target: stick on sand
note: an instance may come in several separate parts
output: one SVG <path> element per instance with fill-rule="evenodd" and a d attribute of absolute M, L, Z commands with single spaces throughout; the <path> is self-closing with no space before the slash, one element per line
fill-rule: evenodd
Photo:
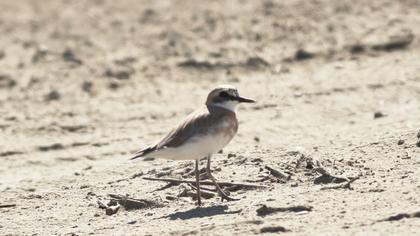
<path fill-rule="evenodd" d="M 195 181 L 189 180 L 184 180 L 168 178 L 161 178 L 147 177 L 143 177 L 143 179 L 148 180 L 155 181 L 159 181 L 175 183 L 175 184 L 188 183 L 195 184 Z M 217 183 L 221 186 L 238 186 L 248 188 L 263 188 L 267 187 L 267 186 L 244 183 L 226 182 L 219 182 Z M 200 181 L 200 184 L 205 185 L 214 185 L 213 182 L 209 181 Z"/>
<path fill-rule="evenodd" d="M 7 208 L 14 207 L 17 205 L 15 204 L 0 204 L 0 208 Z"/>

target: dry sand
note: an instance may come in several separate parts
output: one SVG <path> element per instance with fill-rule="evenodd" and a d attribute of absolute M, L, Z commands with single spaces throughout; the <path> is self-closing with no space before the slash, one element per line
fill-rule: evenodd
<path fill-rule="evenodd" d="M 248 1 L 244 0 L 224 1 L 121 1 L 103 0 L 81 1 L 1 0 L 0 6 L 0 205 L 17 204 L 0 208 L 0 235 L 248 235 L 273 232 L 289 235 L 418 235 L 420 231 L 420 149 L 417 145 L 420 120 L 420 2 L 416 0 L 338 1 L 328 0 Z M 217 197 L 205 199 L 203 208 L 197 208 L 193 199 L 182 195 L 192 191 L 184 184 L 161 189 L 166 183 L 145 180 L 141 177 L 182 178 L 192 179 L 193 162 L 157 160 L 128 161 L 129 156 L 137 149 L 160 137 L 188 113 L 204 103 L 207 92 L 220 83 L 233 84 L 244 95 L 258 99 L 257 104 L 238 108 L 239 134 L 222 152 L 213 157 L 214 174 L 220 181 L 253 182 L 269 186 L 263 189 L 232 188 L 231 195 L 242 200 L 225 203 Z M 97 204 L 98 199 L 105 200 L 111 192 L 153 202 L 149 207 L 131 210 L 122 208 L 110 217 Z M 337 183 L 320 183 L 319 162 L 332 174 L 349 178 L 360 177 L 349 186 L 336 189 Z M 276 179 L 265 166 L 285 172 L 291 179 Z"/>

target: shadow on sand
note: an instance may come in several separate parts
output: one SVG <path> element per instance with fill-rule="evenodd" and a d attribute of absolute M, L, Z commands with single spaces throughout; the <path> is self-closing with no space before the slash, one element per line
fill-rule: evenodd
<path fill-rule="evenodd" d="M 217 215 L 234 214 L 241 212 L 241 210 L 231 211 L 226 211 L 228 208 L 228 206 L 224 206 L 218 205 L 220 206 L 214 206 L 201 208 L 201 207 L 188 210 L 187 211 L 179 212 L 174 213 L 167 216 L 170 220 L 182 219 L 183 220 L 189 219 L 196 218 L 208 217 Z"/>

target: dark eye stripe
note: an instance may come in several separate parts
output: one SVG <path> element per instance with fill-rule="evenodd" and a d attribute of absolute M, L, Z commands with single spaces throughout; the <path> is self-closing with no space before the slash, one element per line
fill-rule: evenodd
<path fill-rule="evenodd" d="M 226 92 L 221 92 L 219 95 L 219 97 L 224 97 L 222 98 L 230 97 L 228 93 Z"/>

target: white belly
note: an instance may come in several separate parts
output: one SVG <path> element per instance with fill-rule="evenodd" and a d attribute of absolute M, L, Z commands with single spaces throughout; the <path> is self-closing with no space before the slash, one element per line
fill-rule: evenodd
<path fill-rule="evenodd" d="M 163 148 L 151 153 L 146 156 L 175 160 L 195 160 L 204 158 L 209 155 L 217 152 L 224 148 L 230 141 L 234 137 L 221 132 L 220 134 L 206 135 L 191 139 L 182 145 L 175 147 Z"/>

